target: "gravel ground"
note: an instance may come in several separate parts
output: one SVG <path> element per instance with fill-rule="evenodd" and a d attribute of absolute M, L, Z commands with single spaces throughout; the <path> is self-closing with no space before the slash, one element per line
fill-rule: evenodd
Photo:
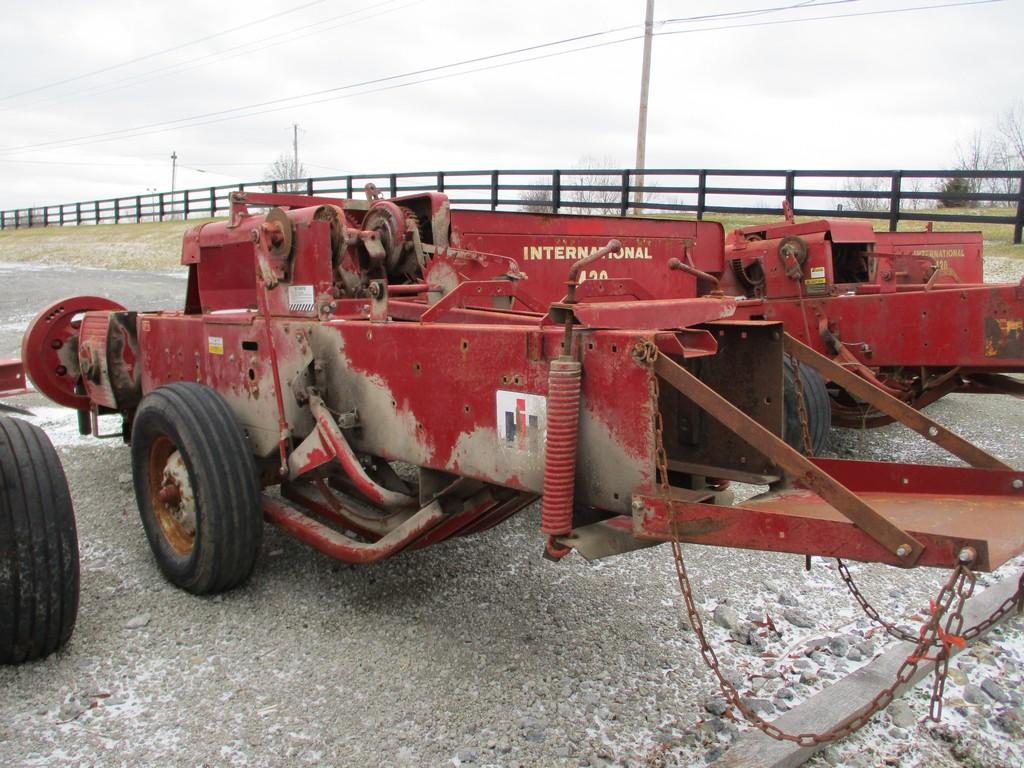
<path fill-rule="evenodd" d="M 269 528 L 253 580 L 223 597 L 196 598 L 166 584 L 152 560 L 135 510 L 127 449 L 117 442 L 78 437 L 73 415 L 34 396 L 23 399 L 59 447 L 75 500 L 82 554 L 82 601 L 78 627 L 68 647 L 48 660 L 0 671 L 0 765 L 562 765 L 699 765 L 721 754 L 741 728 L 722 704 L 682 613 L 670 552 L 657 548 L 590 565 L 574 556 L 556 565 L 544 560 L 536 506 L 492 531 L 361 568 L 341 566 Z M 830 562 L 819 560 L 805 573 L 802 558 L 691 546 L 686 549 L 691 575 L 724 663 L 763 712 L 780 712 L 882 651 L 885 643 L 845 592 Z M 930 685 L 927 681 L 861 733 L 823 752 L 814 762 L 839 765 L 1021 765 L 1024 682 L 1024 624 L 1016 617 L 954 663 L 944 723 L 923 724 Z M 102 292 L 137 308 L 180 302 L 185 284 L 174 275 L 107 272 L 0 264 L 0 279 L 18 288 L 0 294 L 0 356 L 16 353 L 22 326 L 43 303 L 69 293 Z M 1012 398 L 951 396 L 929 408 L 931 414 L 1016 466 L 1024 466 L 1024 409 Z M 913 627 L 944 574 L 856 565 L 855 574 L 883 612 Z M 831 448 L 837 456 L 945 462 L 943 454 L 895 426 L 869 432 L 836 431 Z M 1018 279 L 1024 263 L 1002 259 L 989 279 Z M 1017 561 L 999 575 L 1016 578 L 1023 563 Z M 770 615 L 778 633 L 757 625 Z"/>

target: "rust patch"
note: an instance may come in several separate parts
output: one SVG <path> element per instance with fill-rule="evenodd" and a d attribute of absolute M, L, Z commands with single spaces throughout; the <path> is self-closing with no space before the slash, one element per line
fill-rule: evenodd
<path fill-rule="evenodd" d="M 1024 319 L 985 317 L 985 357 L 1000 358 L 1019 358 L 1024 357 Z"/>

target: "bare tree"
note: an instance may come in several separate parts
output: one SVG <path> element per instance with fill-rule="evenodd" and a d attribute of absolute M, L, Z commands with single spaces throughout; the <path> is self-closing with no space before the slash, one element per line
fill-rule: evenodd
<path fill-rule="evenodd" d="M 1002 140 L 1001 154 L 1006 162 L 1006 168 L 1013 170 L 1024 169 L 1024 98 L 1012 105 L 1000 115 L 997 121 L 997 130 Z"/>
<path fill-rule="evenodd" d="M 309 174 L 301 161 L 297 162 L 293 154 L 283 152 L 278 157 L 268 168 L 264 174 L 264 181 L 274 181 L 289 180 L 293 183 L 278 184 L 278 190 L 282 192 L 295 192 L 304 191 L 304 185 L 293 180 L 306 178 Z"/>
<path fill-rule="evenodd" d="M 586 156 L 581 159 L 568 177 L 567 191 L 563 192 L 562 199 L 566 203 L 563 207 L 566 212 L 578 214 L 614 214 L 619 211 L 621 202 L 621 177 L 600 170 L 613 167 L 613 160 L 607 156 L 600 158 Z"/>
<path fill-rule="evenodd" d="M 846 192 L 863 193 L 872 193 L 886 191 L 884 180 L 877 177 L 850 177 L 842 187 Z M 846 206 L 850 209 L 861 212 L 875 212 L 885 210 L 888 206 L 888 202 L 885 198 L 853 196 L 845 200 Z"/>
<path fill-rule="evenodd" d="M 621 201 L 621 178 L 616 174 L 601 171 L 612 166 L 613 162 L 609 157 L 599 158 L 588 156 L 582 158 L 572 169 L 563 173 L 560 183 L 560 203 L 559 212 L 574 214 L 614 214 L 619 212 Z M 523 203 L 521 210 L 531 212 L 551 212 L 552 189 L 527 190 L 519 196 Z M 532 185 L 552 185 L 552 179 L 534 179 Z"/>
<path fill-rule="evenodd" d="M 998 153 L 994 148 L 993 142 L 980 130 L 976 130 L 965 144 L 957 140 L 955 147 L 956 158 L 955 171 L 971 171 L 992 170 L 995 158 Z M 968 193 L 975 193 L 991 190 L 986 190 L 985 180 L 969 178 L 963 178 L 964 187 Z"/>

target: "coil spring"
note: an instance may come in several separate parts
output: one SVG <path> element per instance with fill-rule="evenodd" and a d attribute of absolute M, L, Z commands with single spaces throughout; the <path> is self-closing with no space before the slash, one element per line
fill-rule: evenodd
<path fill-rule="evenodd" d="M 563 357 L 552 360 L 549 370 L 543 497 L 541 523 L 542 532 L 550 536 L 566 535 L 572 531 L 578 426 L 581 385 L 581 362 Z"/>

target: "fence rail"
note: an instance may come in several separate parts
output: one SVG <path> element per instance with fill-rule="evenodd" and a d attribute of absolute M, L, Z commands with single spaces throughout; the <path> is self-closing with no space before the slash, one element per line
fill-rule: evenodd
<path fill-rule="evenodd" d="M 363 174 L 252 182 L 0 211 L 0 230 L 45 226 L 88 225 L 213 217 L 227 212 L 230 191 L 297 192 L 309 195 L 354 197 L 362 194 L 365 184 L 372 183 L 390 197 L 427 191 L 445 191 L 456 206 L 580 213 L 593 212 L 619 215 L 682 212 L 702 218 L 707 214 L 767 214 L 787 199 L 797 216 L 842 216 L 885 220 L 893 231 L 901 220 L 1001 224 L 1013 227 L 1013 243 L 1021 243 L 1024 226 L 1024 171 L 820 170 L 655 169 L 549 170 L 480 170 Z M 960 207 L 1009 209 L 1010 213 L 955 210 Z"/>

